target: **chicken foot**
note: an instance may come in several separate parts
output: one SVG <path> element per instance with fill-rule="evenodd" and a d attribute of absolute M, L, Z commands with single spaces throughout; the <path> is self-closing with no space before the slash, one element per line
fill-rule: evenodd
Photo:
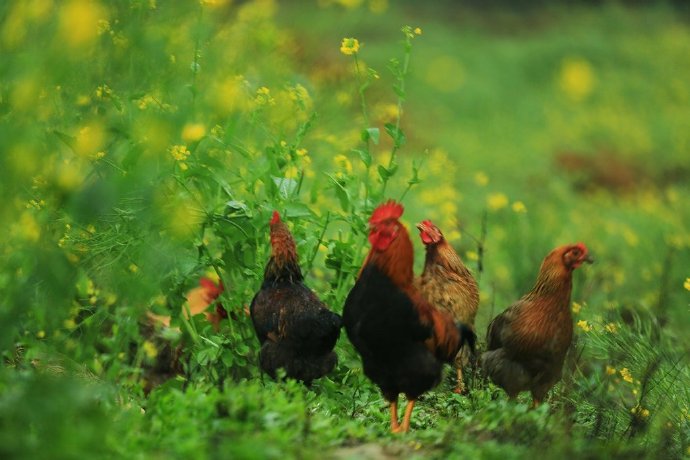
<path fill-rule="evenodd" d="M 402 424 L 401 424 L 399 432 L 405 433 L 409 431 L 410 426 L 410 422 L 411 416 L 416 400 L 413 399 L 408 401 L 403 418 Z"/>
<path fill-rule="evenodd" d="M 399 424 L 398 421 L 397 400 L 391 403 L 390 407 L 391 415 L 391 433 L 405 433 L 409 431 L 410 426 L 410 422 L 411 416 L 416 400 L 408 400 L 403 417 L 402 424 Z"/>
<path fill-rule="evenodd" d="M 397 433 L 401 431 L 400 426 L 398 422 L 398 413 L 397 406 L 398 408 L 398 403 L 397 399 L 391 402 L 390 405 L 391 427 L 391 433 Z"/>

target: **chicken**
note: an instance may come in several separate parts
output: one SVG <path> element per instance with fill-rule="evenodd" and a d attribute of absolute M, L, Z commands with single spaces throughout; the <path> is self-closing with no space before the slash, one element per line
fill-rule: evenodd
<path fill-rule="evenodd" d="M 374 211 L 369 221 L 369 241 L 372 246 L 355 283 L 346 300 L 343 312 L 343 321 L 348 337 L 362 358 L 364 374 L 380 388 L 385 399 L 390 402 L 390 427 L 392 432 L 408 432 L 410 425 L 410 418 L 416 401 L 419 396 L 439 383 L 444 362 L 452 362 L 461 346 L 466 342 L 473 348 L 475 336 L 469 327 L 462 325 L 455 325 L 450 314 L 435 308 L 427 302 L 413 284 L 413 247 L 407 230 L 398 220 L 403 212 L 403 206 L 393 201 L 387 201 Z M 398 395 L 404 393 L 408 400 L 402 423 L 398 423 Z"/>
<path fill-rule="evenodd" d="M 206 277 L 202 277 L 199 282 L 199 287 L 195 288 L 188 292 L 187 297 L 190 315 L 195 315 L 203 312 L 206 318 L 213 326 L 214 330 L 218 331 L 222 320 L 228 318 L 228 313 L 221 303 L 217 302 L 218 297 L 224 292 L 224 286 L 221 280 L 217 284 L 212 280 Z M 213 311 L 206 311 L 208 307 L 215 304 Z M 187 314 L 186 311 L 183 311 L 186 318 Z"/>
<path fill-rule="evenodd" d="M 261 345 L 260 356 L 260 368 L 274 378 L 278 369 L 283 368 L 287 376 L 302 381 L 307 385 L 331 371 L 337 363 L 337 357 L 333 350 L 340 333 L 342 321 L 339 315 L 329 310 L 303 282 L 303 276 L 299 266 L 295 242 L 286 224 L 282 222 L 279 213 L 274 211 L 270 224 L 271 256 L 266 266 L 263 284 L 251 302 L 250 313 L 257 336 Z"/>
<path fill-rule="evenodd" d="M 531 391 L 534 408 L 540 404 L 549 390 L 560 380 L 564 361 L 573 337 L 573 327 L 570 305 L 573 271 L 585 262 L 593 263 L 584 244 L 578 243 L 558 247 L 549 253 L 543 261 L 536 283 L 533 289 L 491 321 L 487 333 L 487 350 L 481 357 L 482 367 L 493 382 L 504 389 L 510 398 L 514 399 L 521 391 Z"/>
<path fill-rule="evenodd" d="M 445 239 L 441 231 L 429 219 L 417 224 L 421 239 L 426 249 L 426 256 L 424 270 L 421 276 L 417 280 L 417 285 L 423 296 L 435 307 L 450 313 L 454 320 L 465 324 L 474 331 L 474 324 L 479 302 L 479 292 L 477 284 L 471 273 L 453 248 Z M 455 356 L 455 365 L 457 377 L 456 393 L 464 393 L 464 386 L 462 368 L 469 363 L 469 354 L 466 346 Z"/>
<path fill-rule="evenodd" d="M 217 284 L 211 279 L 207 277 L 201 277 L 199 281 L 199 286 L 190 290 L 187 294 L 187 303 L 183 305 L 181 313 L 187 320 L 191 316 L 195 316 L 203 313 L 208 322 L 212 324 L 215 331 L 219 331 L 221 320 L 228 318 L 228 313 L 222 305 L 217 300 L 225 289 L 221 280 Z M 147 310 L 146 315 L 148 323 L 152 326 L 170 327 L 171 321 L 171 316 L 167 315 L 159 315 Z M 231 315 L 232 319 L 237 320 L 237 315 L 233 312 Z M 206 310 L 212 305 L 214 305 L 214 310 L 210 312 Z M 179 327 L 174 329 L 179 331 Z"/>
<path fill-rule="evenodd" d="M 171 316 L 155 314 L 151 311 L 147 311 L 145 320 L 142 324 L 142 336 L 155 347 L 157 353 L 154 359 L 143 364 L 144 386 L 145 395 L 150 393 L 153 389 L 171 378 L 184 373 L 183 364 L 184 341 L 170 338 L 179 336 L 181 332 L 179 327 L 175 326 L 171 327 Z M 181 308 L 181 314 L 186 318 L 202 314 L 212 325 L 214 330 L 218 331 L 222 319 L 228 316 L 226 310 L 216 301 L 224 289 L 222 281 L 217 284 L 209 278 L 203 276 L 199 282 L 199 286 L 192 289 L 187 293 L 187 303 Z M 213 312 L 207 311 L 211 305 L 216 305 Z"/>

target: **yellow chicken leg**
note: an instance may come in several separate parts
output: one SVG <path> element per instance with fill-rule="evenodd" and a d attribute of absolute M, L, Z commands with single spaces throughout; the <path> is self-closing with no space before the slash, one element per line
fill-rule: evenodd
<path fill-rule="evenodd" d="M 408 432 L 410 427 L 410 420 L 411 416 L 416 400 L 409 400 L 406 407 L 402 423 L 400 427 L 400 432 Z"/>
<path fill-rule="evenodd" d="M 454 391 L 454 392 L 458 394 L 462 394 L 466 391 L 465 390 L 463 379 L 463 374 L 462 369 L 459 365 L 457 368 L 457 385 Z"/>
<path fill-rule="evenodd" d="M 398 404 L 397 399 L 395 401 L 391 402 L 390 406 L 391 426 L 391 433 L 398 433 L 402 430 L 398 422 L 398 413 L 397 408 Z"/>

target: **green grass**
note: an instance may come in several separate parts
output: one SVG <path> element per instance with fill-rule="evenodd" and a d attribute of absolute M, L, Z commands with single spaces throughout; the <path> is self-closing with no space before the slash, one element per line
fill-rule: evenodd
<path fill-rule="evenodd" d="M 380 13 L 374 0 L 350 9 L 327 2 L 307 7 L 263 1 L 168 4 L 146 1 L 54 3 L 34 0 L 0 5 L 0 178 L 3 263 L 0 267 L 0 456 L 7 458 L 141 457 L 344 458 L 398 456 L 443 458 L 604 457 L 679 458 L 690 455 L 690 372 L 687 361 L 690 247 L 689 162 L 690 126 L 690 31 L 682 11 L 663 6 L 550 7 L 500 10 L 392 2 Z M 243 310 L 259 287 L 268 253 L 268 221 L 273 208 L 282 211 L 292 227 L 309 286 L 339 312 L 367 250 L 364 225 L 371 209 L 385 197 L 404 197 L 407 225 L 429 217 L 438 223 L 480 279 L 481 299 L 477 330 L 531 287 L 543 256 L 557 244 L 585 241 L 598 262 L 575 273 L 576 336 L 563 379 L 540 410 L 529 410 L 526 398 L 512 405 L 500 390 L 476 378 L 467 398 L 452 394 L 450 377 L 423 398 L 415 409 L 412 432 L 400 438 L 389 434 L 386 402 L 362 373 L 360 360 L 343 333 L 337 345 L 339 366 L 308 390 L 294 382 L 272 382 L 257 371 L 257 340 Z M 227 288 L 219 300 L 236 316 L 215 331 L 200 315 L 189 321 L 180 315 L 188 292 L 207 273 L 219 275 Z M 173 329 L 153 329 L 145 323 L 147 310 L 171 316 Z M 356 60 L 338 51 L 343 37 L 356 37 L 362 45 Z M 175 352 L 181 353 L 179 377 L 160 374 Z M 400 33 L 404 25 L 421 28 L 422 35 Z M 416 242 L 418 271 L 423 261 L 421 244 Z"/>

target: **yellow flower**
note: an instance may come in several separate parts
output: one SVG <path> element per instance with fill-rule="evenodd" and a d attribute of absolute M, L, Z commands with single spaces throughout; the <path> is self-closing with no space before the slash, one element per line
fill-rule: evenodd
<path fill-rule="evenodd" d="M 337 155 L 334 159 L 335 164 L 340 168 L 344 170 L 347 174 L 351 174 L 352 172 L 352 165 L 349 159 L 345 155 L 341 154 Z"/>
<path fill-rule="evenodd" d="M 645 408 L 641 408 L 639 405 L 632 408 L 631 411 L 632 414 L 637 414 L 643 418 L 647 418 L 650 414 L 649 410 Z"/>
<path fill-rule="evenodd" d="M 158 355 L 158 351 L 155 345 L 151 342 L 147 340 L 142 345 L 144 352 L 149 359 L 154 359 Z"/>
<path fill-rule="evenodd" d="M 205 135 L 206 131 L 204 125 L 200 123 L 188 123 L 183 127 L 182 134 L 182 139 L 186 142 L 194 142 L 200 140 Z"/>
<path fill-rule="evenodd" d="M 300 148 L 295 151 L 295 152 L 298 157 L 304 157 L 308 152 L 308 150 L 304 148 Z"/>
<path fill-rule="evenodd" d="M 271 105 L 271 106 L 275 105 L 275 100 L 270 94 L 270 89 L 264 86 L 259 88 L 256 93 L 255 102 L 258 106 Z"/>
<path fill-rule="evenodd" d="M 414 29 L 414 33 L 417 35 L 422 35 L 422 29 L 419 27 L 418 27 Z"/>
<path fill-rule="evenodd" d="M 296 179 L 299 175 L 299 171 L 297 167 L 293 165 L 289 166 L 285 169 L 285 178 L 290 179 Z"/>
<path fill-rule="evenodd" d="M 591 65 L 587 60 L 580 58 L 568 58 L 563 61 L 559 79 L 559 84 L 562 91 L 571 99 L 575 101 L 579 101 L 585 98 L 591 93 L 595 83 L 594 74 Z"/>
<path fill-rule="evenodd" d="M 19 237 L 27 241 L 38 241 L 41 234 L 41 228 L 39 224 L 32 213 L 28 211 L 24 211 L 21 215 L 18 222 L 13 225 L 13 233 Z"/>
<path fill-rule="evenodd" d="M 479 255 L 478 254 L 476 251 L 467 251 L 465 254 L 465 255 L 467 259 L 472 261 L 476 261 L 479 259 Z"/>
<path fill-rule="evenodd" d="M 131 263 L 128 268 L 131 273 L 136 273 L 139 271 L 139 267 L 136 264 L 132 263 Z"/>
<path fill-rule="evenodd" d="M 488 196 L 487 200 L 487 204 L 490 210 L 494 210 L 493 211 L 501 209 L 508 205 L 509 201 L 507 196 L 502 193 L 493 193 Z"/>
<path fill-rule="evenodd" d="M 112 90 L 107 84 L 103 84 L 105 85 L 98 86 L 95 92 L 96 96 L 99 98 L 107 98 L 111 96 L 112 96 Z"/>
<path fill-rule="evenodd" d="M 607 365 L 606 366 L 606 374 L 609 375 L 614 375 L 616 374 L 616 370 L 614 367 Z"/>
<path fill-rule="evenodd" d="M 175 145 L 170 148 L 170 152 L 174 159 L 178 161 L 185 161 L 190 154 L 190 152 L 185 145 Z"/>
<path fill-rule="evenodd" d="M 577 322 L 577 326 L 581 328 L 584 332 L 590 332 L 592 329 L 591 325 L 585 320 L 581 320 Z"/>
<path fill-rule="evenodd" d="M 633 378 L 631 373 L 629 369 L 628 368 L 624 368 L 619 371 L 619 372 L 624 381 L 628 382 L 629 383 L 633 383 Z"/>
<path fill-rule="evenodd" d="M 690 291 L 690 277 L 687 277 L 684 283 L 684 288 L 689 291 Z"/>
<path fill-rule="evenodd" d="M 517 201 L 512 204 L 512 210 L 516 213 L 526 213 L 527 211 L 526 207 L 522 201 Z"/>
<path fill-rule="evenodd" d="M 580 310 L 581 312 L 582 305 L 576 302 L 572 302 L 572 312 L 575 314 L 579 314 Z"/>
<path fill-rule="evenodd" d="M 352 55 L 357 53 L 360 47 L 359 41 L 354 38 L 343 38 L 340 49 L 341 53 L 348 55 Z"/>
<path fill-rule="evenodd" d="M 107 20 L 107 12 L 98 2 L 83 0 L 74 0 L 69 2 L 64 2 L 58 13 L 59 23 L 59 33 L 61 42 L 73 47 L 77 47 L 90 44 L 97 38 L 99 31 L 99 25 L 103 20 Z"/>
<path fill-rule="evenodd" d="M 36 336 L 40 339 L 45 338 L 46 334 L 45 331 L 41 330 L 37 332 Z"/>
<path fill-rule="evenodd" d="M 618 331 L 618 327 L 617 324 L 613 323 L 608 323 L 605 327 L 606 332 L 615 333 Z"/>

